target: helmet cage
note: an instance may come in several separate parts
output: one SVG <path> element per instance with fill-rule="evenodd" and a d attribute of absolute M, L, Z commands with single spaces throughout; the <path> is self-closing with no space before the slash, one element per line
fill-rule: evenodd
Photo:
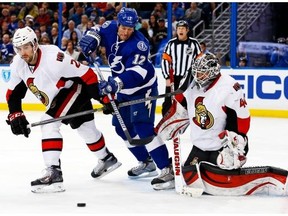
<path fill-rule="evenodd" d="M 196 83 L 203 87 L 209 84 L 211 80 L 215 79 L 219 74 L 220 72 L 220 65 L 217 58 L 214 55 L 210 54 L 204 54 L 195 60 L 195 61 L 192 65 L 192 74 Z"/>

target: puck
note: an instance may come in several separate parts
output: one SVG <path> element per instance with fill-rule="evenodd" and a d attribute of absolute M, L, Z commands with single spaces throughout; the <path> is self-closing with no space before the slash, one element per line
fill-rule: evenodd
<path fill-rule="evenodd" d="M 86 205 L 86 203 L 77 203 L 77 207 L 85 207 Z"/>

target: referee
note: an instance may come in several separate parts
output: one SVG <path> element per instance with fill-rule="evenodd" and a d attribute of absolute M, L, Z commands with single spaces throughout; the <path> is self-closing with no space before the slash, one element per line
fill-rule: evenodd
<path fill-rule="evenodd" d="M 169 40 L 165 47 L 163 54 L 161 63 L 162 73 L 166 81 L 166 86 L 165 93 L 171 92 L 171 85 L 170 74 L 174 73 L 173 74 L 174 78 L 174 90 L 178 89 L 180 81 L 183 77 L 190 66 L 191 68 L 192 63 L 201 52 L 201 48 L 199 42 L 195 39 L 188 36 L 189 31 L 189 27 L 188 23 L 184 20 L 180 20 L 176 25 L 176 37 Z M 166 97 L 162 105 L 162 116 L 168 111 L 171 106 L 171 97 Z"/>

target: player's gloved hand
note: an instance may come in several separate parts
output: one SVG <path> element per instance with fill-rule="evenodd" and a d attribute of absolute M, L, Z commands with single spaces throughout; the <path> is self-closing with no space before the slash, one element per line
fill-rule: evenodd
<path fill-rule="evenodd" d="M 100 43 L 101 39 L 100 35 L 98 34 L 96 30 L 92 29 L 88 31 L 87 34 L 82 37 L 79 43 L 79 45 L 81 49 L 82 52 L 89 62 L 93 62 L 91 58 L 90 57 L 91 54 L 96 50 Z"/>
<path fill-rule="evenodd" d="M 23 134 L 27 139 L 31 131 L 31 129 L 26 126 L 30 123 L 26 120 L 26 118 L 23 112 L 15 112 L 8 115 L 8 120 L 6 120 L 7 124 L 11 126 L 11 131 L 12 129 L 13 134 L 18 135 Z"/>
<path fill-rule="evenodd" d="M 247 140 L 240 135 L 232 131 L 224 130 L 218 135 L 222 144 L 223 148 L 219 153 L 218 157 L 217 158 L 217 164 L 220 168 L 225 169 L 237 169 L 241 167 L 246 163 L 247 159 L 245 155 L 245 151 L 244 149 L 247 144 Z"/>
<path fill-rule="evenodd" d="M 100 99 L 100 102 L 103 106 L 103 114 L 107 115 L 112 114 L 114 114 L 114 110 L 110 101 L 107 95 L 106 95 Z M 118 105 L 118 101 L 114 99 L 114 101 L 116 105 L 117 107 Z M 113 95 L 112 96 L 113 98 Z"/>
<path fill-rule="evenodd" d="M 122 81 L 118 78 L 114 78 L 110 76 L 108 78 L 108 81 L 100 81 L 99 84 L 99 92 L 101 96 L 103 96 L 109 94 L 114 94 L 118 92 L 122 89 L 123 85 Z"/>
<path fill-rule="evenodd" d="M 244 154 L 245 152 L 245 150 L 244 149 L 247 144 L 247 140 L 245 139 L 240 135 L 232 131 L 224 130 L 218 135 L 221 141 L 223 147 L 229 146 L 228 147 L 231 149 L 237 154 Z"/>
<path fill-rule="evenodd" d="M 163 118 L 164 116 L 168 111 L 172 105 L 172 101 L 171 97 L 165 97 L 164 102 L 162 104 L 162 114 Z M 169 93 L 171 92 L 171 88 L 170 86 L 166 86 L 165 93 Z"/>

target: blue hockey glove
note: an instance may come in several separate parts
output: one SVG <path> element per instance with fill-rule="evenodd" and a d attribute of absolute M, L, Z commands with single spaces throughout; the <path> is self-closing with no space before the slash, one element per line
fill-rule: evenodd
<path fill-rule="evenodd" d="M 108 81 L 100 81 L 99 84 L 99 92 L 101 96 L 103 96 L 109 94 L 114 94 L 118 92 L 122 89 L 123 85 L 122 81 L 118 78 L 114 78 L 110 76 L 108 78 Z"/>
<path fill-rule="evenodd" d="M 79 43 L 80 49 L 81 47 L 82 52 L 89 61 L 90 59 L 90 55 L 96 50 L 100 43 L 101 39 L 100 35 L 94 30 L 92 29 L 88 31 L 87 34 L 82 37 Z"/>

